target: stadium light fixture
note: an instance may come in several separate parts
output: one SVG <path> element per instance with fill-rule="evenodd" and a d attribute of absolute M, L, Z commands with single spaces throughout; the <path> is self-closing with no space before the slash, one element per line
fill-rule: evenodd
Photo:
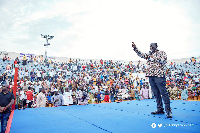
<path fill-rule="evenodd" d="M 49 42 L 48 44 L 48 40 L 50 40 L 54 38 L 54 36 L 45 35 L 41 34 L 41 35 L 42 38 L 46 38 L 46 41 L 47 43 L 43 45 L 46 46 L 45 53 L 45 62 L 47 62 L 47 49 L 50 44 Z"/>

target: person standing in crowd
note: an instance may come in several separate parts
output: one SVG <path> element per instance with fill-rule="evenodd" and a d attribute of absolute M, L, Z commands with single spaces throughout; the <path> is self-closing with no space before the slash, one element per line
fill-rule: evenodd
<path fill-rule="evenodd" d="M 32 83 L 35 79 L 35 74 L 34 70 L 30 72 L 31 81 Z"/>
<path fill-rule="evenodd" d="M 101 103 L 101 93 L 99 88 L 97 95 L 97 103 Z"/>
<path fill-rule="evenodd" d="M 109 96 L 110 94 L 108 90 L 106 90 L 105 93 L 104 101 L 107 102 L 109 102 Z"/>
<path fill-rule="evenodd" d="M 34 88 L 35 88 L 35 91 L 36 93 L 39 93 L 39 90 L 43 87 L 39 84 L 39 82 L 35 83 Z M 37 84 L 37 85 L 36 85 Z"/>
<path fill-rule="evenodd" d="M 7 66 L 6 65 L 6 70 L 9 71 L 11 71 L 11 66 L 9 62 Z"/>
<path fill-rule="evenodd" d="M 62 105 L 66 105 L 73 104 L 72 94 L 71 93 L 68 88 L 66 88 L 64 93 L 63 94 L 64 103 L 63 101 L 64 104 Z"/>
<path fill-rule="evenodd" d="M 0 113 L 1 129 L 1 133 L 5 133 L 7 124 L 7 122 L 9 118 L 11 112 L 11 108 L 14 103 L 15 98 L 13 94 L 8 91 L 9 87 L 8 85 L 4 85 L 2 88 L 2 92 L 0 94 Z"/>
<path fill-rule="evenodd" d="M 33 103 L 33 91 L 32 91 L 30 86 L 27 92 L 26 91 L 27 98 L 28 108 L 31 108 Z"/>
<path fill-rule="evenodd" d="M 140 91 L 141 100 L 146 99 L 150 98 L 149 97 L 149 95 L 147 94 L 149 94 L 148 90 L 144 84 L 142 88 Z"/>
<path fill-rule="evenodd" d="M 3 62 L 7 60 L 6 54 L 3 58 Z"/>
<path fill-rule="evenodd" d="M 82 88 L 77 92 L 76 97 L 78 101 L 79 106 L 80 105 L 84 105 L 88 104 L 89 97 L 89 93 L 88 95 L 87 93 L 84 89 L 83 91 L 83 88 Z"/>
<path fill-rule="evenodd" d="M 41 91 L 37 96 L 37 102 L 36 100 L 37 107 L 45 107 L 46 105 L 46 101 L 45 90 L 46 89 L 42 88 Z"/>
<path fill-rule="evenodd" d="M 114 85 L 112 85 L 110 92 L 110 98 L 111 102 L 115 102 L 114 98 L 115 92 Z"/>
<path fill-rule="evenodd" d="M 165 113 L 164 111 L 162 99 L 164 99 L 163 100 L 165 104 L 165 110 L 166 112 L 167 118 L 172 118 L 172 111 L 170 107 L 170 100 L 167 89 L 166 88 L 166 72 L 167 56 L 165 52 L 163 51 L 159 51 L 157 48 L 157 43 L 151 43 L 150 46 L 150 50 L 149 54 L 140 52 L 134 43 L 135 42 L 132 42 L 132 46 L 134 51 L 136 52 L 138 56 L 147 60 L 147 65 L 146 76 L 149 77 L 149 80 L 151 87 L 152 90 L 156 99 L 157 105 L 157 111 L 150 113 L 153 114 L 163 114 Z M 162 97 L 161 96 L 162 94 Z"/>
<path fill-rule="evenodd" d="M 93 103 L 94 95 L 90 92 L 92 91 L 89 91 L 89 95 L 90 99 L 88 100 L 88 104 L 92 104 Z"/>
<path fill-rule="evenodd" d="M 54 94 L 51 99 L 51 101 L 54 105 L 54 106 L 58 107 L 56 106 L 60 106 L 64 105 L 64 100 L 62 95 L 58 93 L 58 89 L 54 89 Z"/>
<path fill-rule="evenodd" d="M 20 92 L 20 97 L 21 105 L 21 109 L 25 109 L 26 107 L 26 101 L 27 97 L 25 92 L 26 91 L 22 90 Z"/>
<path fill-rule="evenodd" d="M 26 65 L 26 60 L 27 62 L 26 55 L 24 53 L 23 60 L 22 64 L 25 65 Z"/>

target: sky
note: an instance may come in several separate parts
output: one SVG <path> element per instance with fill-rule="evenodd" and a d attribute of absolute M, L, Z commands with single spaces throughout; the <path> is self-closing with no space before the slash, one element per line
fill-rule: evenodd
<path fill-rule="evenodd" d="M 0 0 L 0 51 L 35 54 L 38 55 L 44 55 L 46 49 L 48 56 L 88 59 L 119 60 L 136 61 L 141 60 L 133 50 L 131 46 L 133 41 L 141 52 L 148 53 L 150 49 L 150 43 L 156 42 L 160 51 L 165 51 L 168 57 L 168 60 L 175 59 L 195 57 L 200 57 L 200 1 L 198 0 Z M 53 40 L 49 40 L 50 46 L 47 48 L 43 47 L 47 40 L 41 37 L 41 34 L 54 36 Z"/>

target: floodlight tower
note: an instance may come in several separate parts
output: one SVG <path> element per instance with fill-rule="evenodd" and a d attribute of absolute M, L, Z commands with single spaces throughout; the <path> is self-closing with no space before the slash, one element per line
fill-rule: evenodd
<path fill-rule="evenodd" d="M 48 44 L 48 40 L 54 39 L 52 38 L 55 36 L 43 35 L 41 34 L 42 39 L 43 38 L 46 38 L 46 41 L 47 43 L 43 45 L 46 46 L 45 53 L 45 63 L 47 60 L 47 49 L 50 44 L 49 42 Z"/>

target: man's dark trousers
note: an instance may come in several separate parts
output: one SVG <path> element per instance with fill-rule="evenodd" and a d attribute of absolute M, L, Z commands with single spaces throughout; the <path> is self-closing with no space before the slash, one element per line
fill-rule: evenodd
<path fill-rule="evenodd" d="M 1 113 L 0 112 L 1 126 L 1 133 L 5 133 L 7 125 L 7 122 L 9 118 L 10 114 L 10 113 L 5 114 Z"/>
<path fill-rule="evenodd" d="M 165 111 L 168 112 L 170 111 L 170 100 L 168 92 L 166 88 L 166 78 L 164 77 L 159 77 L 151 76 L 150 75 L 149 80 L 151 87 L 153 93 L 156 99 L 157 105 L 157 110 L 159 111 L 163 110 L 163 106 L 162 99 L 163 99 L 165 106 Z M 161 96 L 162 94 L 162 98 Z"/>

